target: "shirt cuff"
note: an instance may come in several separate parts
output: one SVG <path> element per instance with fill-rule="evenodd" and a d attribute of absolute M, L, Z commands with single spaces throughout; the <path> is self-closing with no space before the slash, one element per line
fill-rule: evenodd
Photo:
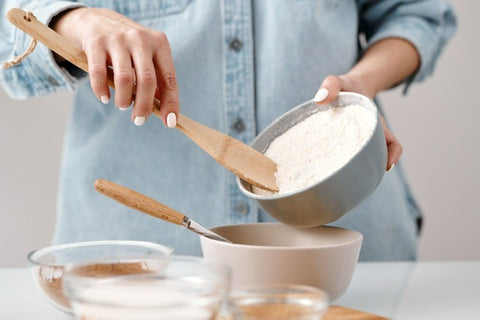
<path fill-rule="evenodd" d="M 420 57 L 420 66 L 416 73 L 411 76 L 404 81 L 405 85 L 403 93 L 406 94 L 410 86 L 413 82 L 422 81 L 432 73 L 434 68 L 435 62 L 440 52 L 436 45 L 439 40 L 439 36 L 433 32 L 427 22 L 423 21 L 420 19 L 412 17 L 402 17 L 401 22 L 394 20 L 388 21 L 369 39 L 367 49 L 375 43 L 386 38 L 401 38 L 410 42 L 416 49 Z"/>
<path fill-rule="evenodd" d="M 59 91 L 72 90 L 74 87 L 83 77 L 69 72 L 67 68 L 60 66 L 55 59 L 52 51 L 42 44 L 39 44 L 31 55 L 22 61 L 24 65 L 26 74 L 22 76 L 32 78 L 30 90 L 37 95 L 43 95 Z M 32 12 L 40 22 L 48 25 L 55 16 L 67 10 L 86 6 L 81 3 L 69 1 L 58 1 L 42 2 L 40 6 L 37 1 L 32 1 L 31 4 L 22 9 L 26 11 Z M 30 36 L 15 28 L 15 35 L 14 50 L 16 54 L 24 52 L 31 40 Z"/>

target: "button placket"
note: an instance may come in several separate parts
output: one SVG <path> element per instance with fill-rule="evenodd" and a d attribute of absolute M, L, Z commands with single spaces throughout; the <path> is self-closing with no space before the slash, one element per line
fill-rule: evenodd
<path fill-rule="evenodd" d="M 255 136 L 254 82 L 253 45 L 251 4 L 249 1 L 237 0 L 224 0 L 224 20 L 225 88 L 225 97 L 227 133 L 231 136 L 246 143 L 250 142 Z M 229 173 L 227 182 L 228 186 L 227 204 L 228 210 L 227 220 L 230 224 L 256 222 L 258 210 L 256 206 L 249 204 L 249 200 L 240 192 L 233 175 Z"/>

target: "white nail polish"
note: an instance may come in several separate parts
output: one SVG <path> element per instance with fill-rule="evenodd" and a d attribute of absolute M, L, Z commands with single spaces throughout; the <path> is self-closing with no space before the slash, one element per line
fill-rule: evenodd
<path fill-rule="evenodd" d="M 136 118 L 135 116 L 134 123 L 137 126 L 142 126 L 145 122 L 146 118 L 145 117 L 137 116 Z"/>
<path fill-rule="evenodd" d="M 109 102 L 109 97 L 106 95 L 102 95 L 101 98 L 100 97 L 102 103 L 104 104 L 108 104 Z"/>
<path fill-rule="evenodd" d="M 328 89 L 324 88 L 320 88 L 316 94 L 315 95 L 313 99 L 314 102 L 320 102 L 326 99 L 329 93 Z"/>
<path fill-rule="evenodd" d="M 389 169 L 386 171 L 388 172 L 392 170 L 395 166 L 395 163 L 393 163 Z"/>
<path fill-rule="evenodd" d="M 129 107 L 119 107 L 117 108 L 121 111 L 125 111 L 128 110 Z"/>
<path fill-rule="evenodd" d="M 177 121 L 176 114 L 172 112 L 167 115 L 167 127 L 170 128 L 175 128 L 177 123 Z"/>

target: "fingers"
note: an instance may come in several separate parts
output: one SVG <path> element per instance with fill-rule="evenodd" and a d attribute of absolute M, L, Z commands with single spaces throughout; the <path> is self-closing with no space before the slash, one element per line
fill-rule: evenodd
<path fill-rule="evenodd" d="M 319 104 L 327 104 L 333 101 L 337 97 L 339 92 L 344 89 L 343 86 L 343 81 L 340 77 L 336 76 L 329 76 L 325 78 L 320 88 L 315 95 L 313 101 Z"/>
<path fill-rule="evenodd" d="M 131 58 L 129 52 L 123 48 L 118 46 L 113 48 L 109 50 L 112 62 L 114 75 L 115 91 L 115 103 L 118 108 L 122 110 L 126 110 L 132 103 L 132 99 L 134 80 L 134 74 L 132 66 Z"/>
<path fill-rule="evenodd" d="M 371 96 L 366 89 L 361 87 L 351 78 L 345 75 L 340 76 L 329 76 L 325 79 L 314 97 L 313 101 L 319 104 L 327 104 L 332 102 L 338 95 L 340 91 L 350 91 L 362 93 L 367 96 Z M 386 170 L 389 171 L 397 164 L 401 156 L 403 149 L 399 141 L 388 128 L 382 116 L 381 118 L 380 116 L 385 135 L 388 152 L 387 165 Z"/>
<path fill-rule="evenodd" d="M 127 33 L 117 34 L 106 36 L 101 36 L 89 41 L 86 51 L 89 62 L 89 68 L 92 89 L 99 100 L 106 104 L 110 98 L 110 92 L 108 86 L 108 75 L 111 71 L 107 64 L 112 64 L 115 89 L 115 104 L 120 110 L 125 110 L 135 101 L 132 112 L 132 121 L 138 126 L 143 125 L 153 110 L 155 97 L 160 98 L 160 115 L 166 126 L 172 128 L 176 126 L 179 107 L 178 87 L 173 60 L 169 43 L 165 34 L 160 32 L 154 32 L 150 30 L 134 28 Z"/>
<path fill-rule="evenodd" d="M 108 87 L 107 78 L 107 54 L 104 46 L 100 41 L 96 41 L 84 49 L 88 58 L 88 63 L 91 86 L 94 93 L 101 102 L 105 104 L 108 104 L 110 97 L 110 92 Z"/>
<path fill-rule="evenodd" d="M 383 117 L 381 117 L 382 125 L 384 130 L 387 147 L 388 152 L 387 165 L 386 170 L 389 171 L 394 168 L 394 167 L 398 162 L 400 158 L 403 151 L 403 148 L 398 140 L 394 135 L 387 127 Z"/>
<path fill-rule="evenodd" d="M 359 93 L 364 95 L 372 99 L 375 94 L 364 85 L 361 81 L 359 83 L 358 79 L 347 74 L 342 75 L 338 76 L 331 75 L 325 78 L 320 88 L 314 97 L 313 101 L 320 104 L 327 104 L 332 102 L 338 95 L 340 91 L 349 91 Z"/>
<path fill-rule="evenodd" d="M 137 125 L 142 125 L 150 115 L 153 109 L 153 103 L 157 86 L 157 82 L 154 65 L 152 59 L 152 55 L 147 53 L 149 51 L 140 49 L 133 52 L 132 57 L 134 62 L 136 79 L 136 90 L 135 101 L 132 114 L 132 121 Z"/>
<path fill-rule="evenodd" d="M 386 170 L 389 171 L 397 164 L 403 151 L 403 148 L 400 143 L 396 138 L 391 131 L 387 129 L 386 131 L 385 129 L 385 134 L 388 152 L 388 155 L 387 166 Z"/>
<path fill-rule="evenodd" d="M 157 36 L 159 42 L 159 46 L 154 59 L 160 100 L 161 102 L 160 115 L 167 127 L 172 128 L 176 126 L 177 118 L 179 111 L 179 105 L 178 88 L 174 65 L 169 44 L 167 38 L 163 33 L 159 33 Z"/>

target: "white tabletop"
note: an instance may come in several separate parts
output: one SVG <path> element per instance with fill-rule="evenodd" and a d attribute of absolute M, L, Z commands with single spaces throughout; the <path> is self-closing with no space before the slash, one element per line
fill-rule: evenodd
<path fill-rule="evenodd" d="M 400 320 L 407 319 L 421 320 L 426 319 L 444 320 L 449 319 L 480 320 L 480 261 L 468 262 L 376 263 L 360 263 L 357 268 L 351 284 L 344 296 L 335 302 L 335 304 L 381 315 Z M 30 272 L 26 269 L 0 269 L 0 319 L 30 320 L 35 319 L 61 320 L 71 319 L 49 305 L 43 298 L 33 282 Z"/>

